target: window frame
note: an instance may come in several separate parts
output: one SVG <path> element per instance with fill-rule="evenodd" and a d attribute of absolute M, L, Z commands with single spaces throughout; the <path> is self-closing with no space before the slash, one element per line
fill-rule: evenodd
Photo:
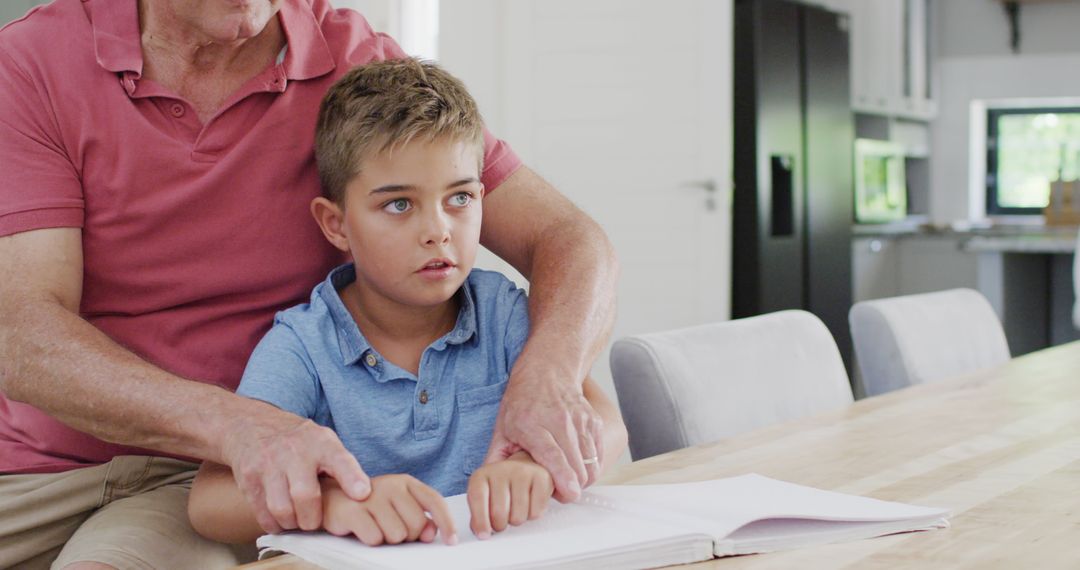
<path fill-rule="evenodd" d="M 1007 115 L 1033 115 L 1050 113 L 1061 114 L 1080 114 L 1080 103 L 1065 105 L 1051 105 L 995 107 L 986 107 L 986 129 L 985 210 L 987 216 L 1001 216 L 1020 215 L 1031 216 L 1043 214 L 1043 208 L 1037 207 L 1015 207 L 1001 206 L 998 202 L 998 178 L 997 174 L 998 152 L 998 118 Z"/>

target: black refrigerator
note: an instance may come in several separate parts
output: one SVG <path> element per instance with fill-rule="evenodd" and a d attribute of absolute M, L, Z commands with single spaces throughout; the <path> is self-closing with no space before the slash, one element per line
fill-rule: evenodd
<path fill-rule="evenodd" d="M 846 316 L 851 305 L 851 229 L 853 222 L 853 162 L 854 116 L 850 104 L 848 17 L 824 9 L 778 0 L 736 0 L 734 27 L 734 158 L 732 314 L 736 319 L 786 309 L 805 309 L 817 315 L 833 333 L 849 371 L 851 367 L 851 340 Z"/>

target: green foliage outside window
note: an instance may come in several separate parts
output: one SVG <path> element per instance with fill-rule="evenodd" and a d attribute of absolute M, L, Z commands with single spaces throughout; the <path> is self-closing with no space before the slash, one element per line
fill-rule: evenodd
<path fill-rule="evenodd" d="M 1005 208 L 1041 208 L 1047 205 L 1051 181 L 1080 179 L 1080 110 L 1070 108 L 1069 112 L 1037 112 L 1001 114 L 997 116 L 997 167 L 996 171 L 997 191 L 997 206 Z"/>

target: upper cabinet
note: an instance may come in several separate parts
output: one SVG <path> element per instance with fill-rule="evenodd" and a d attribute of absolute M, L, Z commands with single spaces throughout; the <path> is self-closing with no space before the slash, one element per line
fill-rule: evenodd
<path fill-rule="evenodd" d="M 814 3 L 833 10 L 849 14 L 851 50 L 851 106 L 858 112 L 919 120 L 930 120 L 936 113 L 930 61 L 930 0 L 810 0 Z"/>

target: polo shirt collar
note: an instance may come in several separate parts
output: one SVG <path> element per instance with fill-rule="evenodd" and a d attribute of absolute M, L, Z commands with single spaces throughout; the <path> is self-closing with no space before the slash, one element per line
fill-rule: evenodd
<path fill-rule="evenodd" d="M 362 333 L 346 307 L 338 291 L 356 279 L 354 263 L 348 263 L 334 269 L 319 287 L 319 296 L 328 308 L 336 330 L 338 344 L 344 366 L 354 365 L 374 350 Z M 457 319 L 453 329 L 430 346 L 436 350 L 443 350 L 449 345 L 462 345 L 477 336 L 477 314 L 474 296 L 470 282 L 466 279 L 458 293 L 461 302 Z M 382 366 L 381 360 L 378 366 Z"/>
<path fill-rule="evenodd" d="M 89 16 L 93 32 L 96 60 L 106 70 L 114 72 L 129 72 L 142 73 L 142 58 L 137 0 L 84 0 L 85 7 Z"/>
<path fill-rule="evenodd" d="M 84 0 L 93 31 L 96 58 L 99 64 L 108 71 L 141 74 L 143 66 L 137 0 Z M 278 13 L 286 38 L 288 51 L 283 64 L 287 80 L 301 80 L 322 76 L 337 67 L 314 13 L 302 0 L 285 0 Z"/>
<path fill-rule="evenodd" d="M 310 6 L 302 0 L 287 0 L 282 4 L 279 14 L 286 37 L 288 51 L 284 63 L 286 78 L 290 80 L 303 80 L 321 76 L 335 69 L 336 65 L 321 28 Z"/>

